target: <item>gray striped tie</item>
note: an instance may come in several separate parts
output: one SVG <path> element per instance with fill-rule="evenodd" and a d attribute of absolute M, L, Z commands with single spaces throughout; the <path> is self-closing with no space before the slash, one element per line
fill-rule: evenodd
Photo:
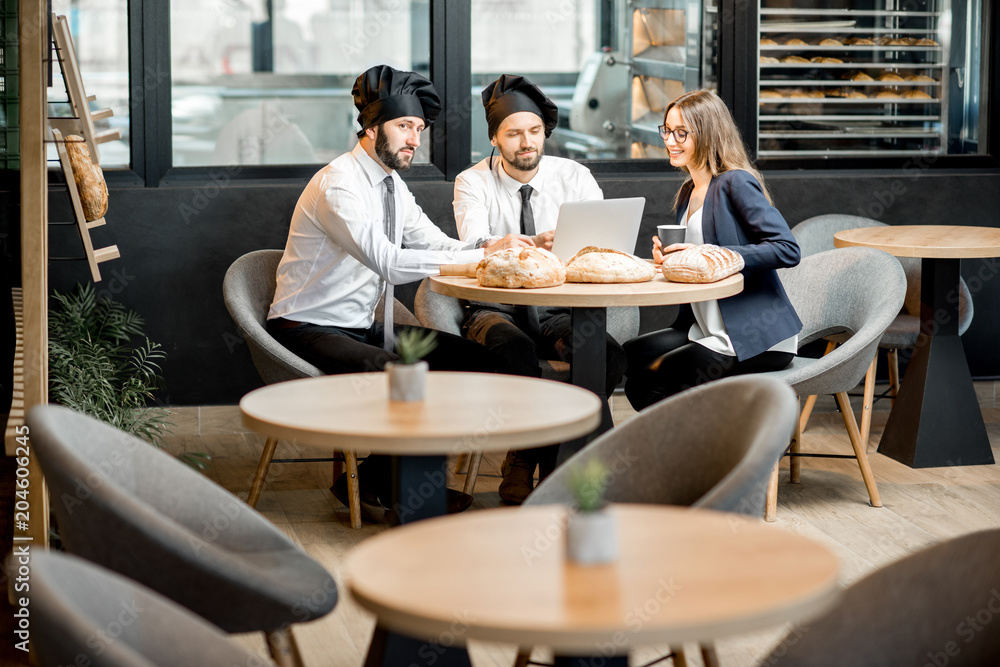
<path fill-rule="evenodd" d="M 385 191 L 383 199 L 384 231 L 390 243 L 395 245 L 395 217 L 394 182 L 391 175 L 383 180 Z M 392 351 L 394 346 L 393 316 L 394 304 L 394 292 L 392 284 L 386 283 L 384 295 L 384 312 L 383 319 L 384 325 L 383 348 L 388 351 Z"/>
<path fill-rule="evenodd" d="M 532 237 L 536 234 L 532 208 L 531 209 L 530 199 L 533 189 L 530 185 L 524 184 L 519 191 L 521 196 L 522 204 L 520 218 L 521 233 Z M 540 326 L 539 309 L 535 306 L 525 306 L 528 324 L 532 337 L 536 339 L 540 336 Z"/>

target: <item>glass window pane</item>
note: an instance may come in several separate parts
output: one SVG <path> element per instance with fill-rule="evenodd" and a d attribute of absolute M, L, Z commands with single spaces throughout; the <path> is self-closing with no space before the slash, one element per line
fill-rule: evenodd
<path fill-rule="evenodd" d="M 92 111 L 111 107 L 114 116 L 94 122 L 97 131 L 120 129 L 121 139 L 100 144 L 99 149 L 102 168 L 126 167 L 130 166 L 130 142 L 129 123 L 130 117 L 128 75 L 128 22 L 127 0 L 52 0 L 52 13 L 66 16 L 72 36 L 84 86 L 88 95 L 97 97 L 90 105 Z M 59 64 L 52 63 L 52 85 L 48 91 L 49 110 L 51 116 L 70 116 L 68 97 Z M 54 147 L 49 146 L 49 159 L 58 160 Z"/>
<path fill-rule="evenodd" d="M 472 160 L 477 161 L 491 153 L 480 90 L 502 73 L 524 75 L 541 87 L 560 108 L 560 123 L 545 147 L 546 153 L 580 159 L 623 158 L 666 158 L 666 151 L 657 133 L 667 102 L 686 91 L 716 87 L 717 13 L 714 0 L 472 0 L 472 28 L 473 116 Z"/>
<path fill-rule="evenodd" d="M 980 72 L 981 0 L 834 0 L 817 9 L 814 2 L 789 2 L 785 0 L 761 0 L 759 46 L 759 156 L 814 158 L 880 156 L 928 156 L 983 152 L 986 144 L 980 140 Z"/>
<path fill-rule="evenodd" d="M 429 76 L 429 0 L 270 0 L 171 0 L 173 166 L 325 163 L 355 146 L 357 127 L 351 91 L 355 78 L 370 66 L 383 63 Z M 424 140 L 413 161 L 429 162 L 429 142 Z"/>

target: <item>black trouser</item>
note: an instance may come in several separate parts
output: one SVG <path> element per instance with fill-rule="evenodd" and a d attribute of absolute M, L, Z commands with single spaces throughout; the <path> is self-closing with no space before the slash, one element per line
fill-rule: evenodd
<path fill-rule="evenodd" d="M 794 357 L 792 353 L 767 351 L 742 361 L 733 356 L 723 355 L 698 344 L 689 341 L 687 330 L 669 328 L 640 336 L 624 344 L 624 348 L 628 361 L 628 376 L 625 387 L 625 393 L 634 409 L 641 410 L 658 401 L 692 387 L 720 378 L 751 373 L 775 371 L 787 367 Z"/>
<path fill-rule="evenodd" d="M 294 327 L 286 326 L 288 320 L 268 321 L 268 331 L 283 346 L 329 375 L 349 373 L 383 371 L 386 363 L 398 360 L 399 356 L 382 348 L 384 328 L 380 322 L 367 329 L 351 329 L 305 323 Z M 486 372 L 496 372 L 496 365 L 490 352 L 480 344 L 454 335 L 437 331 L 437 345 L 425 358 L 431 370 Z M 365 475 L 359 474 L 359 485 L 364 480 L 365 487 L 386 502 L 390 497 L 390 484 L 391 458 L 383 455 L 370 455 L 364 461 Z M 428 330 L 410 325 L 398 325 L 393 327 L 396 336 L 407 329 Z"/>
<path fill-rule="evenodd" d="M 570 310 L 563 308 L 538 308 L 540 331 L 532 336 L 525 308 L 503 310 L 472 304 L 463 324 L 463 332 L 466 337 L 484 345 L 496 357 L 498 372 L 531 377 L 541 377 L 540 360 L 557 360 L 573 364 L 572 333 Z M 609 397 L 621 381 L 625 372 L 625 353 L 620 344 L 610 335 L 606 335 L 606 393 Z M 550 447 L 521 450 L 517 453 L 529 462 L 540 463 L 544 471 L 553 468 L 558 445 Z"/>

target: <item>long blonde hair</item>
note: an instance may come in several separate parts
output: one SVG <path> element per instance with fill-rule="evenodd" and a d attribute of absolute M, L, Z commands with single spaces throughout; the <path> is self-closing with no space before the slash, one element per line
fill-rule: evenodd
<path fill-rule="evenodd" d="M 676 107 L 680 112 L 695 141 L 695 149 L 692 161 L 699 168 L 706 167 L 714 178 L 730 170 L 742 169 L 750 173 L 760 184 L 767 200 L 774 204 L 761 173 L 751 163 L 739 131 L 728 109 L 719 96 L 709 90 L 698 90 L 681 95 L 668 104 L 664 113 L 664 124 L 669 111 Z M 684 185 L 691 180 L 689 169 L 681 167 L 689 176 Z M 675 198 L 674 209 L 681 192 L 686 188 L 682 187 Z"/>

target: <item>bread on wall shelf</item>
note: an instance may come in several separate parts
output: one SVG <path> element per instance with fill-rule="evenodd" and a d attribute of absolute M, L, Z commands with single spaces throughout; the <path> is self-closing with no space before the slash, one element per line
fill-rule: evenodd
<path fill-rule="evenodd" d="M 91 270 L 92 278 L 95 282 L 101 282 L 100 263 L 121 257 L 116 244 L 95 250 L 90 235 L 90 229 L 106 224 L 103 215 L 107 208 L 107 190 L 100 167 L 91 161 L 84 138 L 75 134 L 65 138 L 57 128 L 50 128 L 51 138 L 55 144 L 68 189 L 78 230 L 83 244 L 85 255 Z"/>

